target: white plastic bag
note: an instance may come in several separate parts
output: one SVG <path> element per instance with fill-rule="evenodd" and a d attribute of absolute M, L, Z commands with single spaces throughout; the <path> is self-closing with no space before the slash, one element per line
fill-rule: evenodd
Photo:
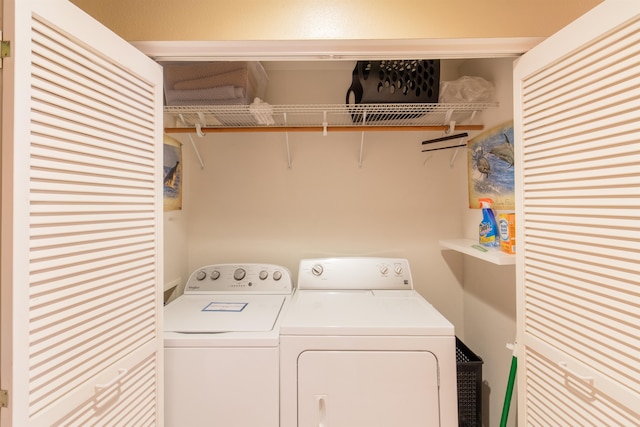
<path fill-rule="evenodd" d="M 439 103 L 481 103 L 494 102 L 494 84 L 480 77 L 463 76 L 458 79 L 453 81 L 442 81 L 440 85 Z"/>

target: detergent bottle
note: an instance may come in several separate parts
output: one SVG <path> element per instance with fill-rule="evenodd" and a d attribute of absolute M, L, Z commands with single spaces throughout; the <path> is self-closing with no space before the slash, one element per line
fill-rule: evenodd
<path fill-rule="evenodd" d="M 491 207 L 493 200 L 489 198 L 480 198 L 479 201 L 481 205 L 483 218 L 479 226 L 479 243 L 484 246 L 491 247 L 500 247 L 500 240 L 498 228 L 494 213 Z"/>

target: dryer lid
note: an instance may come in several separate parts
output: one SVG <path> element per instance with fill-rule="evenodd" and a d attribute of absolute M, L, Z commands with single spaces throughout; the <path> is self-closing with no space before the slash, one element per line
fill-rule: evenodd
<path fill-rule="evenodd" d="M 333 291 L 297 290 L 280 325 L 281 335 L 369 335 L 386 336 L 397 335 L 420 336 L 433 336 L 454 335 L 454 326 L 422 297 L 415 291 Z"/>
<path fill-rule="evenodd" d="M 282 295 L 214 294 L 210 295 L 183 295 L 165 307 L 164 316 L 164 332 L 199 333 L 252 332 L 265 332 L 273 330 L 275 324 L 287 296 Z"/>

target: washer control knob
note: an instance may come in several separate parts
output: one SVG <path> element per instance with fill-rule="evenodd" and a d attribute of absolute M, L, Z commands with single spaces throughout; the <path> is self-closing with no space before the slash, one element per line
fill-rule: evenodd
<path fill-rule="evenodd" d="M 201 281 L 205 279 L 207 275 L 207 273 L 203 270 L 199 270 L 196 274 L 196 280 Z"/>
<path fill-rule="evenodd" d="M 213 280 L 217 280 L 220 276 L 220 272 L 218 270 L 214 270 L 211 272 L 210 279 Z"/>
<path fill-rule="evenodd" d="M 314 276 L 320 276 L 322 275 L 324 270 L 322 265 L 320 264 L 316 264 L 312 267 L 311 271 Z"/>
<path fill-rule="evenodd" d="M 282 272 L 280 271 L 275 271 L 273 274 L 273 278 L 275 281 L 279 281 L 282 277 Z"/>
<path fill-rule="evenodd" d="M 238 281 L 243 279 L 246 275 L 246 271 L 242 268 L 237 268 L 234 272 L 234 276 L 233 274 L 234 279 Z"/>
<path fill-rule="evenodd" d="M 394 268 L 394 272 L 399 276 L 403 274 L 403 269 L 401 264 L 396 264 Z"/>
<path fill-rule="evenodd" d="M 261 270 L 259 273 L 259 278 L 260 280 L 264 280 L 268 278 L 268 272 L 265 270 Z"/>
<path fill-rule="evenodd" d="M 385 276 L 389 273 L 389 267 L 386 265 L 381 265 L 379 271 L 380 269 L 380 273 Z"/>

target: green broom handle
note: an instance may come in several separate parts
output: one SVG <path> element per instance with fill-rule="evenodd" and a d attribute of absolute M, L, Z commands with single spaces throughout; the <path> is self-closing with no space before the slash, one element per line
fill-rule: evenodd
<path fill-rule="evenodd" d="M 516 377 L 517 368 L 516 345 L 514 344 L 513 352 L 509 377 L 503 407 L 501 420 L 500 427 L 506 427 L 513 390 Z"/>

